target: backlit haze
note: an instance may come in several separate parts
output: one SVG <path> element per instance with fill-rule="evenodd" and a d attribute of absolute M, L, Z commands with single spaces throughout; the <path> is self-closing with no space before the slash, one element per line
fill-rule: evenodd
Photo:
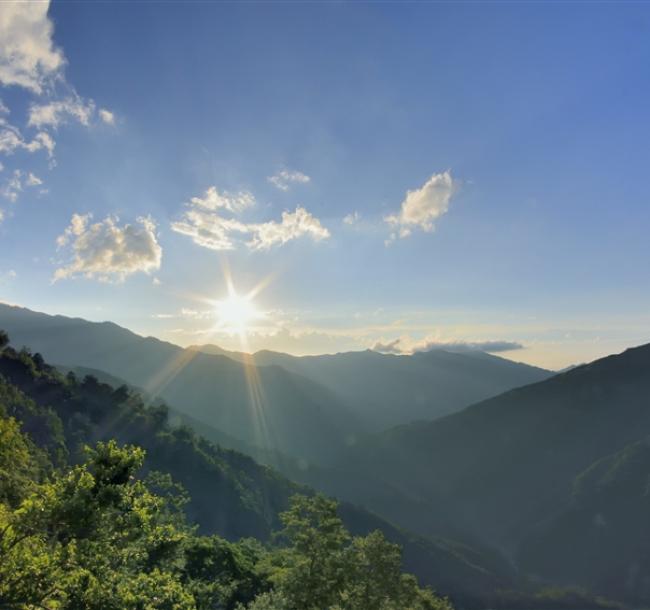
<path fill-rule="evenodd" d="M 269 349 L 304 355 L 371 348 L 395 354 L 435 348 L 482 349 L 508 358 L 556 369 L 593 359 L 650 340 L 650 186 L 647 180 L 649 11 L 642 3 L 51 3 L 1 3 L 0 12 L 0 300 L 45 312 L 107 321 L 184 346 L 209 342 L 233 350 Z"/>

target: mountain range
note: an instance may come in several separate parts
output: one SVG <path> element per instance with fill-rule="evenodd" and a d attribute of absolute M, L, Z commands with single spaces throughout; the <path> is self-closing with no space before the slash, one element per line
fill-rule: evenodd
<path fill-rule="evenodd" d="M 455 352 L 439 349 L 407 355 L 382 354 L 371 350 L 324 355 L 299 357 L 271 351 L 259 351 L 251 356 L 238 352 L 228 352 L 215 345 L 192 346 L 202 353 L 221 354 L 240 361 L 250 360 L 258 366 L 279 366 L 292 373 L 306 377 L 327 388 L 362 421 L 367 431 L 379 431 L 397 425 L 419 420 L 430 420 L 459 410 L 470 404 L 513 388 L 545 379 L 553 375 L 550 371 L 505 359 L 478 350 L 466 350 Z"/>
<path fill-rule="evenodd" d="M 650 594 L 650 547 L 648 529 L 650 407 L 650 345 L 644 345 L 573 369 L 542 382 L 518 388 L 437 420 L 397 427 L 367 438 L 346 452 L 332 469 L 313 473 L 311 483 L 353 501 L 371 507 L 382 515 L 427 536 L 464 532 L 500 549 L 525 571 L 565 584 L 580 585 L 606 595 L 647 602 Z"/>
<path fill-rule="evenodd" d="M 144 391 L 154 399 L 161 398 L 186 415 L 245 443 L 266 451 L 282 452 L 303 463 L 326 464 L 367 433 L 423 418 L 430 419 L 461 408 L 473 401 L 495 395 L 505 390 L 548 377 L 550 372 L 478 352 L 459 354 L 442 351 L 404 356 L 385 355 L 370 351 L 301 358 L 275 352 L 261 352 L 251 356 L 210 347 L 187 349 L 150 337 L 143 337 L 109 322 L 95 323 L 76 318 L 49 315 L 0 304 L 0 327 L 8 331 L 16 345 L 25 345 L 40 353 L 50 362 L 69 367 L 82 366 L 100 370 Z"/>
<path fill-rule="evenodd" d="M 342 499 L 349 530 L 363 533 L 377 527 L 405 547 L 406 567 L 462 605 L 516 607 L 534 607 L 529 594 L 540 586 L 579 587 L 568 607 L 588 607 L 581 590 L 639 607 L 650 602 L 650 343 L 555 374 L 485 354 L 436 351 L 405 357 L 362 352 L 302 358 L 265 351 L 250 356 L 206 345 L 185 349 L 151 338 L 144 338 L 110 323 L 94 323 L 0 305 L 0 328 L 8 329 L 14 346 L 26 345 L 63 369 L 84 377 L 79 404 L 72 409 L 59 377 L 41 380 L 42 357 L 17 353 L 13 360 L 3 357 L 0 374 L 28 397 L 58 413 L 70 441 L 116 436 L 121 441 L 142 443 L 153 455 L 153 462 L 191 490 L 193 516 L 205 529 L 230 536 L 267 536 L 275 517 L 293 490 L 315 488 Z M 129 412 L 115 397 L 132 391 L 114 386 L 125 384 L 143 390 L 147 407 L 136 402 L 137 427 L 129 422 Z M 226 447 L 242 450 L 270 464 L 277 456 L 292 480 Z M 171 452 L 164 444 L 171 434 L 182 451 Z M 462 399 L 485 392 L 477 401 L 463 408 Z M 222 447 L 216 446 L 181 424 L 186 424 Z M 547 596 L 536 607 L 553 605 Z M 225 497 L 218 511 L 211 505 Z"/>

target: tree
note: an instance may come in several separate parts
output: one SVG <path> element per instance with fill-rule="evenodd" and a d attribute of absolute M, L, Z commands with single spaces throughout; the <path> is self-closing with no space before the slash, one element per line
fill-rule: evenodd
<path fill-rule="evenodd" d="M 123 403 L 127 401 L 130 395 L 130 391 L 127 385 L 123 384 L 114 390 L 113 395 L 114 400 L 119 404 Z"/>
<path fill-rule="evenodd" d="M 44 358 L 41 354 L 37 352 L 32 355 L 32 360 L 36 369 L 39 371 L 43 371 L 46 367 Z"/>
<path fill-rule="evenodd" d="M 343 588 L 346 577 L 344 555 L 344 547 L 349 541 L 350 537 L 336 511 L 337 506 L 336 502 L 321 495 L 291 497 L 289 510 L 279 515 L 285 528 L 279 533 L 279 538 L 287 542 L 290 547 L 278 552 L 279 568 L 270 578 L 287 597 L 291 606 L 303 610 L 320 610 L 334 605 L 339 602 L 340 592 Z"/>
<path fill-rule="evenodd" d="M 150 492 L 134 475 L 143 462 L 144 451 L 133 447 L 120 448 L 113 441 L 88 449 L 88 462 L 39 486 L 14 510 L 0 504 L 0 607 L 42 606 L 69 609 L 84 607 L 89 610 L 119 610 L 125 608 L 165 608 L 183 610 L 195 607 L 194 598 L 181 581 L 182 549 L 189 533 L 179 527 L 166 510 L 164 501 Z"/>
<path fill-rule="evenodd" d="M 272 552 L 268 559 L 269 577 L 275 586 L 274 592 L 261 595 L 248 606 L 249 610 L 452 610 L 449 602 L 436 596 L 430 590 L 419 588 L 416 578 L 401 571 L 401 547 L 387 541 L 381 532 L 375 531 L 365 537 L 351 537 L 338 517 L 336 502 L 321 495 L 311 496 L 294 496 L 288 511 L 280 515 L 284 528 L 278 535 L 289 546 Z"/>
<path fill-rule="evenodd" d="M 11 506 L 16 506 L 19 502 L 32 488 L 39 469 L 36 461 L 33 456 L 34 448 L 28 439 L 21 433 L 19 424 L 12 418 L 0 418 L 0 503 L 4 502 Z"/>
<path fill-rule="evenodd" d="M 401 567 L 402 559 L 400 547 L 387 541 L 380 531 L 375 531 L 365 537 L 355 537 L 347 551 L 348 581 L 344 597 L 344 607 L 349 610 L 368 610 L 382 608 L 382 604 L 392 599 L 399 599 L 401 595 L 402 576 Z"/>
<path fill-rule="evenodd" d="M 238 605 L 237 610 L 293 610 L 293 605 L 292 607 L 283 593 L 276 591 L 271 591 L 263 593 L 256 597 L 254 601 L 247 606 Z"/>
<path fill-rule="evenodd" d="M 241 603 L 251 602 L 259 591 L 269 586 L 258 572 L 255 565 L 259 559 L 259 553 L 249 554 L 250 546 L 246 543 L 231 543 L 217 536 L 197 536 L 189 539 L 184 547 L 185 557 L 184 575 L 189 589 L 193 594 L 199 608 L 222 608 L 226 610 L 232 610 Z"/>
<path fill-rule="evenodd" d="M 9 337 L 6 331 L 0 329 L 0 351 L 4 349 L 9 343 Z"/>

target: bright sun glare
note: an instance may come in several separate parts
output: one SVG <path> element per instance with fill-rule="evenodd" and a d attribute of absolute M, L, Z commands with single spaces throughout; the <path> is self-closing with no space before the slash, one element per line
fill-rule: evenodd
<path fill-rule="evenodd" d="M 225 330 L 241 333 L 246 333 L 252 321 L 261 316 L 260 313 L 253 303 L 250 297 L 242 297 L 232 292 L 226 299 L 216 302 L 215 306 L 219 325 Z"/>

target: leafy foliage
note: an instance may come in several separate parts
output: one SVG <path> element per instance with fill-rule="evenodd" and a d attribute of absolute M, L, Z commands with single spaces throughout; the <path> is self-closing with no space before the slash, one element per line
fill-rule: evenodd
<path fill-rule="evenodd" d="M 146 406 L 140 396 L 125 386 L 115 387 L 99 382 L 93 375 L 78 379 L 74 374 L 62 375 L 36 354 L 7 347 L 0 355 L 0 373 L 10 383 L 0 384 L 0 401 L 6 405 L 6 412 L 23 422 L 24 429 L 39 447 L 45 448 L 56 465 L 60 465 L 67 459 L 78 463 L 84 459 L 82 448 L 86 444 L 115 439 L 121 443 L 138 445 L 147 451 L 148 459 L 144 469 L 168 473 L 177 481 L 182 481 L 191 497 L 186 510 L 191 520 L 199 523 L 203 533 L 218 533 L 229 538 L 253 536 L 266 540 L 274 527 L 280 525 L 276 515 L 286 508 L 288 498 L 300 488 L 240 453 L 221 449 L 197 435 L 187 426 L 172 427 L 168 421 L 168 408 L 164 405 Z"/>
<path fill-rule="evenodd" d="M 448 602 L 419 587 L 415 578 L 401 572 L 401 551 L 399 547 L 388 542 L 378 530 L 364 537 L 351 537 L 338 515 L 336 502 L 321 495 L 311 496 L 293 496 L 289 510 L 281 515 L 284 527 L 277 537 L 287 545 L 268 555 L 261 566 L 275 589 L 271 592 L 262 594 L 248 606 L 248 610 L 272 609 L 277 610 L 318 610 L 326 608 L 333 610 L 447 610 L 451 608 Z"/>
<path fill-rule="evenodd" d="M 251 600 L 249 608 L 285 607 L 289 610 L 303 610 L 328 608 L 344 610 L 434 609 L 447 610 L 449 604 L 418 588 L 414 578 L 400 574 L 400 550 L 386 542 L 379 533 L 352 540 L 336 514 L 336 503 L 321 497 L 295 496 L 290 510 L 282 515 L 285 526 L 279 537 L 289 543 L 288 547 L 268 550 L 248 539 L 234 544 L 217 537 L 197 537 L 172 502 L 152 492 L 136 474 L 143 464 L 144 452 L 136 447 L 120 447 L 112 440 L 87 449 L 87 461 L 28 489 L 17 502 L 0 504 L 0 606 L 8 608 L 44 607 L 66 609 L 112 610 L 150 608 L 231 608 Z M 9 428 L 16 438 L 11 446 L 21 449 L 14 456 L 22 471 L 29 467 L 28 441 L 18 431 L 14 420 Z M 3 497 L 8 497 L 3 480 Z"/>

